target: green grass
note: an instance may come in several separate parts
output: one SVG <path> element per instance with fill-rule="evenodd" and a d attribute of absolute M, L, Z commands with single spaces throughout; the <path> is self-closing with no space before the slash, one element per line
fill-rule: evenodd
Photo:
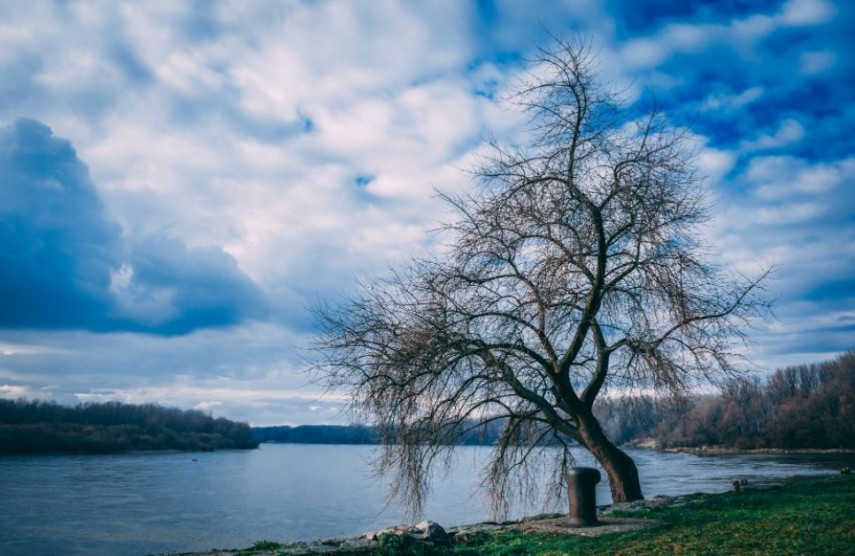
<path fill-rule="evenodd" d="M 456 546 L 451 553 L 463 555 L 536 555 L 608 554 L 613 555 L 660 554 L 724 554 L 742 554 L 770 555 L 793 554 L 818 555 L 855 554 L 855 476 L 844 475 L 830 478 L 794 480 L 772 490 L 751 490 L 714 495 L 695 495 L 691 504 L 654 510 L 623 511 L 614 516 L 658 519 L 660 524 L 650 529 L 608 534 L 596 537 L 577 537 L 540 533 L 500 532 L 480 537 L 479 542 Z"/>
<path fill-rule="evenodd" d="M 260 540 L 255 543 L 249 550 L 255 552 L 261 552 L 265 551 L 278 550 L 284 547 L 284 545 L 273 541 L 265 540 Z"/>
<path fill-rule="evenodd" d="M 841 475 L 832 477 L 794 480 L 768 490 L 747 490 L 718 494 L 699 494 L 688 497 L 684 505 L 616 512 L 610 516 L 656 519 L 658 523 L 652 528 L 587 537 L 556 534 L 506 531 L 476 534 L 470 541 L 449 548 L 438 548 L 407 545 L 396 539 L 387 539 L 375 550 L 342 550 L 337 554 L 396 556 L 410 555 L 415 556 L 450 555 L 470 556 L 531 555 L 545 556 L 576 555 L 855 555 L 855 475 Z M 268 541 L 260 541 L 251 548 L 238 552 L 241 556 L 292 554 L 292 547 Z"/>

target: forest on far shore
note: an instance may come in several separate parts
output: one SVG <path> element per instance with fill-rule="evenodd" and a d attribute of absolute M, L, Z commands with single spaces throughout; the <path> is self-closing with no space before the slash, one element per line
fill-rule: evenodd
<path fill-rule="evenodd" d="M 607 433 L 617 444 L 631 444 L 652 438 L 661 448 L 715 446 L 740 449 L 855 449 L 855 351 L 850 351 L 828 361 L 779 369 L 766 379 L 735 379 L 724 383 L 719 394 L 695 397 L 677 402 L 645 396 L 601 400 L 597 413 Z"/>
<path fill-rule="evenodd" d="M 168 408 L 153 404 L 134 405 L 113 401 L 102 403 L 84 403 L 73 407 L 60 405 L 54 402 L 21 399 L 17 400 L 0 400 L 0 454 L 35 454 L 68 452 L 77 453 L 109 453 L 129 451 L 166 450 L 205 451 L 221 449 L 250 449 L 259 446 L 248 424 L 210 416 L 202 411 Z"/>
<path fill-rule="evenodd" d="M 719 393 L 692 397 L 678 401 L 650 396 L 605 397 L 598 400 L 595 413 L 609 437 L 618 445 L 632 445 L 652 440 L 661 448 L 711 446 L 742 449 L 855 449 L 855 350 L 829 361 L 780 369 L 763 381 L 756 379 L 733 379 L 724 384 Z M 383 436 L 371 426 L 303 425 L 253 428 L 253 433 L 258 441 L 309 444 L 378 444 Z M 479 425 L 471 421 L 452 425 L 470 429 L 459 443 L 465 445 L 492 445 L 501 434 L 502 420 Z"/>

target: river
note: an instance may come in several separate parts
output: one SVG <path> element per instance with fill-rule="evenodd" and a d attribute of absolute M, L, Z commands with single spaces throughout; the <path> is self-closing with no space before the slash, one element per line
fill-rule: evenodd
<path fill-rule="evenodd" d="M 280 541 L 348 536 L 408 521 L 397 505 L 386 505 L 384 483 L 373 475 L 368 464 L 376 448 L 369 446 L 263 444 L 259 450 L 194 453 L 139 453 L 116 455 L 0 457 L 0 555 L 136 555 L 248 546 L 261 539 Z M 726 491 L 734 479 L 745 478 L 753 484 L 779 480 L 787 476 L 830 473 L 852 463 L 853 455 L 735 455 L 702 457 L 645 450 L 628 450 L 638 465 L 645 496 Z M 448 475 L 437 478 L 423 516 L 445 525 L 473 523 L 490 518 L 479 489 L 479 470 L 489 449 L 474 447 L 455 448 L 457 463 Z M 598 504 L 609 503 L 608 485 L 604 482 L 597 487 Z M 543 509 L 516 507 L 512 518 Z M 578 454 L 579 465 L 594 465 L 589 456 Z"/>

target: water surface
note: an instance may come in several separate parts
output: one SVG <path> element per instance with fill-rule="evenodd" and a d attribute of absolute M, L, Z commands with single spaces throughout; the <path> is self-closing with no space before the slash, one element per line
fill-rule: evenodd
<path fill-rule="evenodd" d="M 143 453 L 89 456 L 64 455 L 0 458 L 0 554 L 10 556 L 67 554 L 94 555 L 134 555 L 249 546 L 259 539 L 282 541 L 353 535 L 408 521 L 397 505 L 386 505 L 384 483 L 373 475 L 368 464 L 375 450 L 370 446 L 264 444 L 259 450 L 194 453 Z M 727 491 L 735 478 L 746 478 L 752 483 L 775 481 L 787 476 L 829 473 L 852 463 L 852 455 L 734 455 L 707 457 L 642 450 L 629 450 L 638 465 L 645 496 Z M 472 523 L 490 518 L 479 487 L 479 468 L 485 462 L 489 449 L 474 447 L 456 448 L 457 464 L 449 475 L 437 479 L 423 515 L 445 525 Z M 598 504 L 609 503 L 608 484 L 598 485 Z M 516 507 L 512 518 L 543 509 Z M 595 465 L 590 457 L 580 452 L 579 465 Z"/>

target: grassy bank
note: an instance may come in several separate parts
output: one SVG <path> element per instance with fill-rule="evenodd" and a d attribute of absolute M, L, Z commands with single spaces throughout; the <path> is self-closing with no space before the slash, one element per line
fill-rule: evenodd
<path fill-rule="evenodd" d="M 855 508 L 855 475 L 843 475 L 824 479 L 794 480 L 772 490 L 746 491 L 712 495 L 697 495 L 689 498 L 689 504 L 658 509 L 616 512 L 614 516 L 653 518 L 661 523 L 654 528 L 587 538 L 512 532 L 501 532 L 482 539 L 482 544 L 460 546 L 453 551 L 457 554 L 626 554 L 855 554 L 855 521 L 852 513 Z"/>
<path fill-rule="evenodd" d="M 391 538 L 374 550 L 339 550 L 339 554 L 379 554 L 538 555 L 606 554 L 615 555 L 660 554 L 768 554 L 855 555 L 855 475 L 841 475 L 818 479 L 796 479 L 768 490 L 746 490 L 721 494 L 700 494 L 682 498 L 678 504 L 645 509 L 614 511 L 610 516 L 654 519 L 658 523 L 651 528 L 586 537 L 557 534 L 508 531 L 481 533 L 450 548 L 405 547 Z M 282 555 L 294 553 L 286 545 L 260 541 L 254 548 L 229 553 L 242 556 L 257 555 Z"/>

